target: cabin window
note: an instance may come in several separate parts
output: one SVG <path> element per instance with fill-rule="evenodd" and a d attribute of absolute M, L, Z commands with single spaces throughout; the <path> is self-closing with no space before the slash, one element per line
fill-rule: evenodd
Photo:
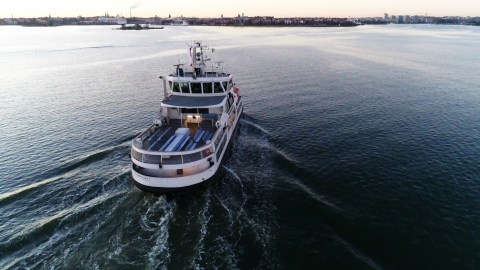
<path fill-rule="evenodd" d="M 195 108 L 191 109 L 193 108 L 182 108 L 181 111 L 183 113 L 197 114 L 197 109 Z"/>
<path fill-rule="evenodd" d="M 202 93 L 201 88 L 201 83 L 191 83 L 190 85 L 192 94 L 200 94 Z"/>
<path fill-rule="evenodd" d="M 223 91 L 221 86 L 219 82 L 215 82 L 214 85 L 214 93 L 222 93 Z"/>
<path fill-rule="evenodd" d="M 173 85 L 173 92 L 180 92 L 180 87 L 178 82 L 174 82 Z"/>
<path fill-rule="evenodd" d="M 227 82 L 226 81 L 222 82 L 222 84 L 225 92 L 226 90 L 227 92 Z"/>
<path fill-rule="evenodd" d="M 187 82 L 180 82 L 180 86 L 182 91 L 182 93 L 190 93 L 189 87 L 189 83 Z"/>
<path fill-rule="evenodd" d="M 213 84 L 211 83 L 204 83 L 203 86 L 203 93 L 212 93 L 213 91 Z"/>
<path fill-rule="evenodd" d="M 209 110 L 208 108 L 181 108 L 181 113 L 188 114 L 207 114 Z"/>

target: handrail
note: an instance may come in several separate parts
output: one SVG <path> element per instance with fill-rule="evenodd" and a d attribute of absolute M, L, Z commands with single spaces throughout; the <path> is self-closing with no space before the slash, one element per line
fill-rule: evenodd
<path fill-rule="evenodd" d="M 199 148 L 195 148 L 194 150 L 184 151 L 174 151 L 170 152 L 164 151 L 158 152 L 160 151 L 151 151 L 140 149 L 138 149 L 135 145 L 135 151 L 136 151 L 143 154 L 159 156 L 165 155 L 172 156 L 184 155 L 191 154 L 195 153 L 200 152 L 208 148 L 212 145 L 212 142 L 208 143 L 210 144 L 206 144 L 206 145 Z"/>
<path fill-rule="evenodd" d="M 135 141 L 138 137 L 132 141 L 132 147 L 131 156 L 136 160 L 143 163 L 152 164 L 156 164 L 160 163 L 166 165 L 170 165 L 185 164 L 197 161 L 209 157 L 204 154 L 205 150 L 210 148 L 213 155 L 217 151 L 217 159 L 219 154 L 223 149 L 227 136 L 228 132 L 225 131 L 226 127 L 221 127 L 216 130 L 215 135 L 210 139 L 210 143 L 196 149 L 187 151 L 176 151 L 172 152 L 162 151 L 162 152 L 139 149 L 139 147 L 135 145 Z M 213 145 L 213 149 L 211 148 Z"/>
<path fill-rule="evenodd" d="M 158 156 L 167 155 L 172 156 L 185 155 L 197 153 L 202 151 L 212 146 L 215 140 L 219 133 L 218 130 L 217 130 L 212 138 L 209 143 L 199 148 L 193 149 L 195 150 L 183 151 L 168 152 L 166 151 L 155 151 L 140 149 L 133 143 L 132 144 L 135 149 L 136 152 L 144 154 Z M 132 141 L 134 142 L 136 138 L 140 137 L 138 136 Z"/>
<path fill-rule="evenodd" d="M 203 77 L 196 77 L 196 80 L 194 81 L 204 81 L 208 79 L 209 81 L 218 82 L 229 81 L 225 79 L 228 78 L 232 75 L 231 74 L 223 73 L 226 76 L 222 76 L 210 77 L 209 76 Z M 175 74 L 171 74 L 168 76 L 172 78 L 172 81 L 185 81 L 185 79 L 189 80 L 192 79 L 192 76 L 180 76 Z"/>

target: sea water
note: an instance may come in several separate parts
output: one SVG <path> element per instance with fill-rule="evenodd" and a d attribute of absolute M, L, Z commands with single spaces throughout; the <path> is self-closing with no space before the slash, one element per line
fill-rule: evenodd
<path fill-rule="evenodd" d="M 193 269 L 476 269 L 480 268 L 480 62 L 480 28 L 467 26 L 407 25 L 386 25 L 349 28 L 166 27 L 156 31 L 114 31 L 111 26 L 69 26 L 42 28 L 0 26 L 0 150 L 0 268 L 13 269 Z M 129 152 L 132 139 L 150 124 L 158 111 L 163 91 L 159 76 L 171 74 L 175 64 L 187 62 L 187 45 L 199 40 L 217 50 L 207 55 L 231 73 L 244 98 L 245 109 L 230 154 L 215 178 L 205 187 L 173 196 L 157 196 L 138 191 L 131 182 Z"/>

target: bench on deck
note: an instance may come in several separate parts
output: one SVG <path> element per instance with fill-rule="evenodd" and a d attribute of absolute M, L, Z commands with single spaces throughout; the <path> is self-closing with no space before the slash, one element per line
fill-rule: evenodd
<path fill-rule="evenodd" d="M 196 147 L 197 143 L 193 143 L 190 147 L 189 149 L 185 149 L 188 150 L 192 150 Z M 193 141 L 192 140 L 192 142 L 193 142 Z"/>
<path fill-rule="evenodd" d="M 175 151 L 181 144 L 185 139 L 185 138 L 189 136 L 185 135 L 177 135 L 176 137 L 164 151 L 168 152 Z"/>
<path fill-rule="evenodd" d="M 149 139 L 148 137 L 148 141 L 152 142 L 151 141 L 158 135 L 158 133 L 162 130 L 160 129 L 158 130 L 151 135 Z"/>
<path fill-rule="evenodd" d="M 164 151 L 169 145 L 177 136 L 178 135 L 173 135 L 159 150 L 159 152 Z"/>
<path fill-rule="evenodd" d="M 218 115 L 214 113 L 208 113 L 206 114 L 202 114 L 202 118 L 205 119 L 212 119 L 216 120 L 218 117 Z"/>
<path fill-rule="evenodd" d="M 208 131 L 206 131 L 202 139 L 205 143 L 208 139 L 207 138 L 212 134 Z"/>
<path fill-rule="evenodd" d="M 190 136 L 184 135 L 186 136 L 182 143 L 175 149 L 173 150 L 176 151 L 181 151 L 181 150 L 186 143 L 190 138 Z"/>
<path fill-rule="evenodd" d="M 202 114 L 202 119 L 207 120 L 211 120 L 211 123 L 213 127 L 215 121 L 218 119 L 218 115 L 214 113 L 209 113 L 205 114 Z"/>
<path fill-rule="evenodd" d="M 209 133 L 207 137 L 206 135 L 206 138 L 204 138 L 205 143 L 206 142 L 210 140 L 211 140 L 212 136 L 213 138 L 213 133 Z"/>
<path fill-rule="evenodd" d="M 198 143 L 205 133 L 207 131 L 203 130 L 202 130 L 199 135 L 196 139 L 193 140 L 197 143 Z"/>
<path fill-rule="evenodd" d="M 152 150 L 161 139 L 163 139 L 163 138 L 168 132 L 171 128 L 170 126 L 168 129 L 167 128 L 163 134 L 162 132 L 162 136 L 161 134 L 158 139 L 148 148 L 148 150 Z M 160 130 L 156 132 L 156 133 L 160 131 Z"/>
<path fill-rule="evenodd" d="M 167 143 L 158 151 L 168 151 L 166 152 L 176 151 L 179 146 L 183 143 L 185 139 L 189 137 L 189 129 L 187 128 L 179 128 L 175 131 L 175 135 L 171 137 Z"/>
<path fill-rule="evenodd" d="M 187 151 L 191 149 L 189 148 L 193 145 L 194 141 L 192 139 L 187 145 L 185 148 L 186 151 L 187 149 Z"/>
<path fill-rule="evenodd" d="M 202 128 L 199 128 L 197 132 L 194 136 L 193 140 L 196 141 L 202 131 Z"/>

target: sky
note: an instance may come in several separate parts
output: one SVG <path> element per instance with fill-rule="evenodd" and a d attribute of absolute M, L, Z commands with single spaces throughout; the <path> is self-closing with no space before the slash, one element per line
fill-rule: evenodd
<path fill-rule="evenodd" d="M 44 17 L 50 15 L 54 17 L 100 16 L 108 12 L 110 16 L 121 15 L 129 17 L 131 12 L 132 16 L 145 17 L 152 17 L 156 15 L 160 17 L 174 17 L 183 16 L 187 17 L 216 18 L 221 16 L 228 17 L 233 17 L 243 13 L 247 16 L 302 17 L 383 17 L 384 12 L 393 15 L 409 15 L 450 16 L 480 16 L 480 0 L 362 0 L 295 0 L 291 1 L 275 0 L 169 0 L 0 0 L 0 18 L 36 17 Z"/>

